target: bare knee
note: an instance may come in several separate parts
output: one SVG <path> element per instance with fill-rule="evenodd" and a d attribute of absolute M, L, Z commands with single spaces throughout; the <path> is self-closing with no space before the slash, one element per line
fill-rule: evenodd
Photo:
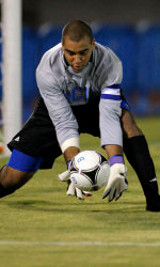
<path fill-rule="evenodd" d="M 18 189 L 19 188 L 25 184 L 34 174 L 35 173 L 30 173 L 17 170 L 7 166 L 5 166 L 1 169 L 0 174 L 0 184 L 5 188 L 14 188 L 14 190 Z"/>
<path fill-rule="evenodd" d="M 129 138 L 136 136 L 143 135 L 143 133 L 139 127 L 137 125 L 134 119 L 132 114 L 127 110 L 123 110 L 122 116 L 121 119 L 122 128 L 125 135 Z"/>

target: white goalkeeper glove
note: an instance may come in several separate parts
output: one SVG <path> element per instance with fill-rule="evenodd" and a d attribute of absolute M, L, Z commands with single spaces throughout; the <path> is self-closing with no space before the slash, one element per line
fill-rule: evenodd
<path fill-rule="evenodd" d="M 105 189 L 102 197 L 103 199 L 109 196 L 108 200 L 109 200 L 110 203 L 113 199 L 118 200 L 121 196 L 124 191 L 127 190 L 128 186 L 128 183 L 126 178 L 127 174 L 127 168 L 124 163 L 123 157 L 121 156 L 114 156 L 109 159 L 110 165 L 110 174 L 109 178 L 108 183 Z"/>
<path fill-rule="evenodd" d="M 68 184 L 68 185 L 67 189 L 66 194 L 70 196 L 74 196 L 81 200 L 84 199 L 84 195 L 85 196 L 87 197 L 92 196 L 91 192 L 85 191 L 83 191 L 77 188 L 74 183 L 70 180 L 70 175 L 69 170 L 66 171 L 58 175 L 58 178 L 63 182 L 67 182 Z"/>

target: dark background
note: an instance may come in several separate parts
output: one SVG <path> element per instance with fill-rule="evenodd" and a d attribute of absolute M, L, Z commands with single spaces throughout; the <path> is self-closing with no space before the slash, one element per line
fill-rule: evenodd
<path fill-rule="evenodd" d="M 48 22 L 55 24 L 65 24 L 68 20 L 77 19 L 81 19 L 86 21 L 90 23 L 94 21 L 104 22 L 109 23 L 120 23 L 124 22 L 128 23 L 135 24 L 144 20 L 152 22 L 160 22 L 160 0 L 56 0 L 23 0 L 23 20 L 25 24 L 31 25 L 34 27 L 38 27 L 42 24 Z"/>
<path fill-rule="evenodd" d="M 23 120 L 25 121 L 29 116 L 35 104 L 35 101 L 38 95 L 38 91 L 35 79 L 35 71 L 41 57 L 45 51 L 56 44 L 61 41 L 61 31 L 64 24 L 70 20 L 77 19 L 83 20 L 90 24 L 93 30 L 94 36 L 96 40 L 104 45 L 108 46 L 118 55 L 122 62 L 124 72 L 122 85 L 124 93 L 131 105 L 132 112 L 138 115 L 160 115 L 160 0 L 56 0 L 22 0 L 22 19 L 23 23 L 22 28 L 22 79 L 23 101 Z M 0 100 L 2 97 L 2 86 L 0 83 Z M 2 46 L 0 43 L 0 53 L 2 50 Z"/>

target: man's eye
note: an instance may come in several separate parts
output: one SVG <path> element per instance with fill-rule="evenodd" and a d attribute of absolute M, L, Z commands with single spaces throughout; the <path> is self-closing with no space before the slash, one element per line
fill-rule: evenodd
<path fill-rule="evenodd" d="M 87 51 L 82 51 L 78 54 L 83 55 L 87 54 Z"/>
<path fill-rule="evenodd" d="M 71 51 L 68 51 L 68 54 L 71 56 L 75 55 L 75 53 Z"/>

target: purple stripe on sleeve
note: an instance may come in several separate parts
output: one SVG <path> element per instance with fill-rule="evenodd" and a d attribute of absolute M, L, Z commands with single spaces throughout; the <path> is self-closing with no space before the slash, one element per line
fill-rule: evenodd
<path fill-rule="evenodd" d="M 101 98 L 106 99 L 120 100 L 121 100 L 121 96 L 119 95 L 113 95 L 105 94 L 101 94 Z"/>

